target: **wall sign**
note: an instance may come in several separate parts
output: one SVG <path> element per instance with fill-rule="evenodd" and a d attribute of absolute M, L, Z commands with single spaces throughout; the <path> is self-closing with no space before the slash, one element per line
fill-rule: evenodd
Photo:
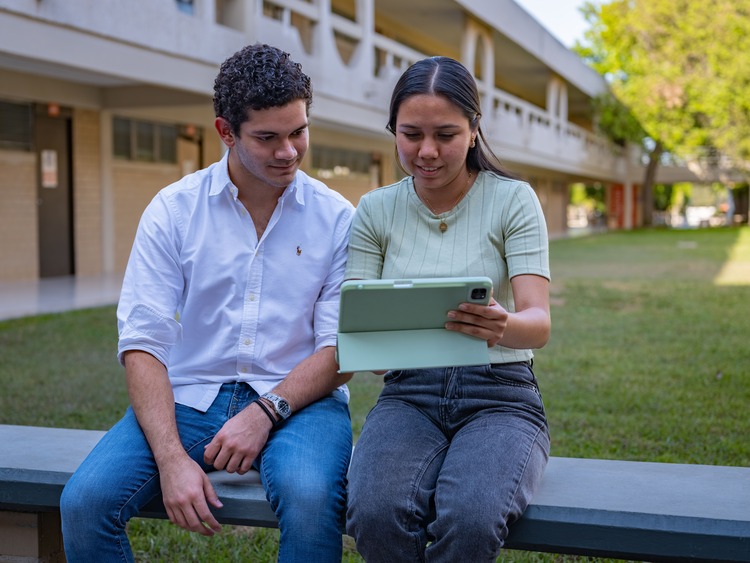
<path fill-rule="evenodd" d="M 53 150 L 41 150 L 41 183 L 43 188 L 58 188 L 58 168 L 57 151 Z"/>

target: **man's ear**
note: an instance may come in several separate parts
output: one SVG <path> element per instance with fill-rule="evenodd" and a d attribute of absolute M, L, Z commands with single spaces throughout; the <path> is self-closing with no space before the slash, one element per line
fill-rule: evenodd
<path fill-rule="evenodd" d="M 216 129 L 221 139 L 227 147 L 232 147 L 235 143 L 235 137 L 231 127 L 229 123 L 225 118 L 221 117 L 216 117 L 214 124 Z"/>

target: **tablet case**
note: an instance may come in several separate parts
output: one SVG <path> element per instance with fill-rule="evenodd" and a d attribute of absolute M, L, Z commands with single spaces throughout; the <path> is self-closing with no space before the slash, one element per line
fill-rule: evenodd
<path fill-rule="evenodd" d="M 448 311 L 456 309 L 461 302 L 487 304 L 492 294 L 492 281 L 486 277 L 462 277 L 458 278 L 428 278 L 408 280 L 350 280 L 343 283 L 341 288 L 337 353 L 340 372 L 372 371 L 489 364 L 487 341 L 445 329 Z"/>

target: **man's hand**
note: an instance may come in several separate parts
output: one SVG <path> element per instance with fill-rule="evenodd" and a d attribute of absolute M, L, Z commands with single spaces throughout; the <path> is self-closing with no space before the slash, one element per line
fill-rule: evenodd
<path fill-rule="evenodd" d="M 223 506 L 218 497 L 208 477 L 201 467 L 186 455 L 181 461 L 171 463 L 169 467 L 160 471 L 160 481 L 164 505 L 171 522 L 186 530 L 198 533 L 205 536 L 212 536 L 221 530 L 221 526 L 210 511 L 208 503 L 219 509 Z"/>
<path fill-rule="evenodd" d="M 245 474 L 252 468 L 252 464 L 267 441 L 272 426 L 271 422 L 258 405 L 253 403 L 226 422 L 210 443 L 206 447 L 204 454 L 204 461 L 219 470 L 223 469 L 230 473 Z"/>

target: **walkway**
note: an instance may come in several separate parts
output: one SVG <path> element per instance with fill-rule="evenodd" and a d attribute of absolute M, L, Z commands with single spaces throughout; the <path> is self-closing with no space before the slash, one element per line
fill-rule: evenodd
<path fill-rule="evenodd" d="M 110 305 L 118 302 L 123 274 L 116 275 L 88 276 L 71 276 L 22 281 L 0 282 L 0 320 L 50 313 Z"/>

